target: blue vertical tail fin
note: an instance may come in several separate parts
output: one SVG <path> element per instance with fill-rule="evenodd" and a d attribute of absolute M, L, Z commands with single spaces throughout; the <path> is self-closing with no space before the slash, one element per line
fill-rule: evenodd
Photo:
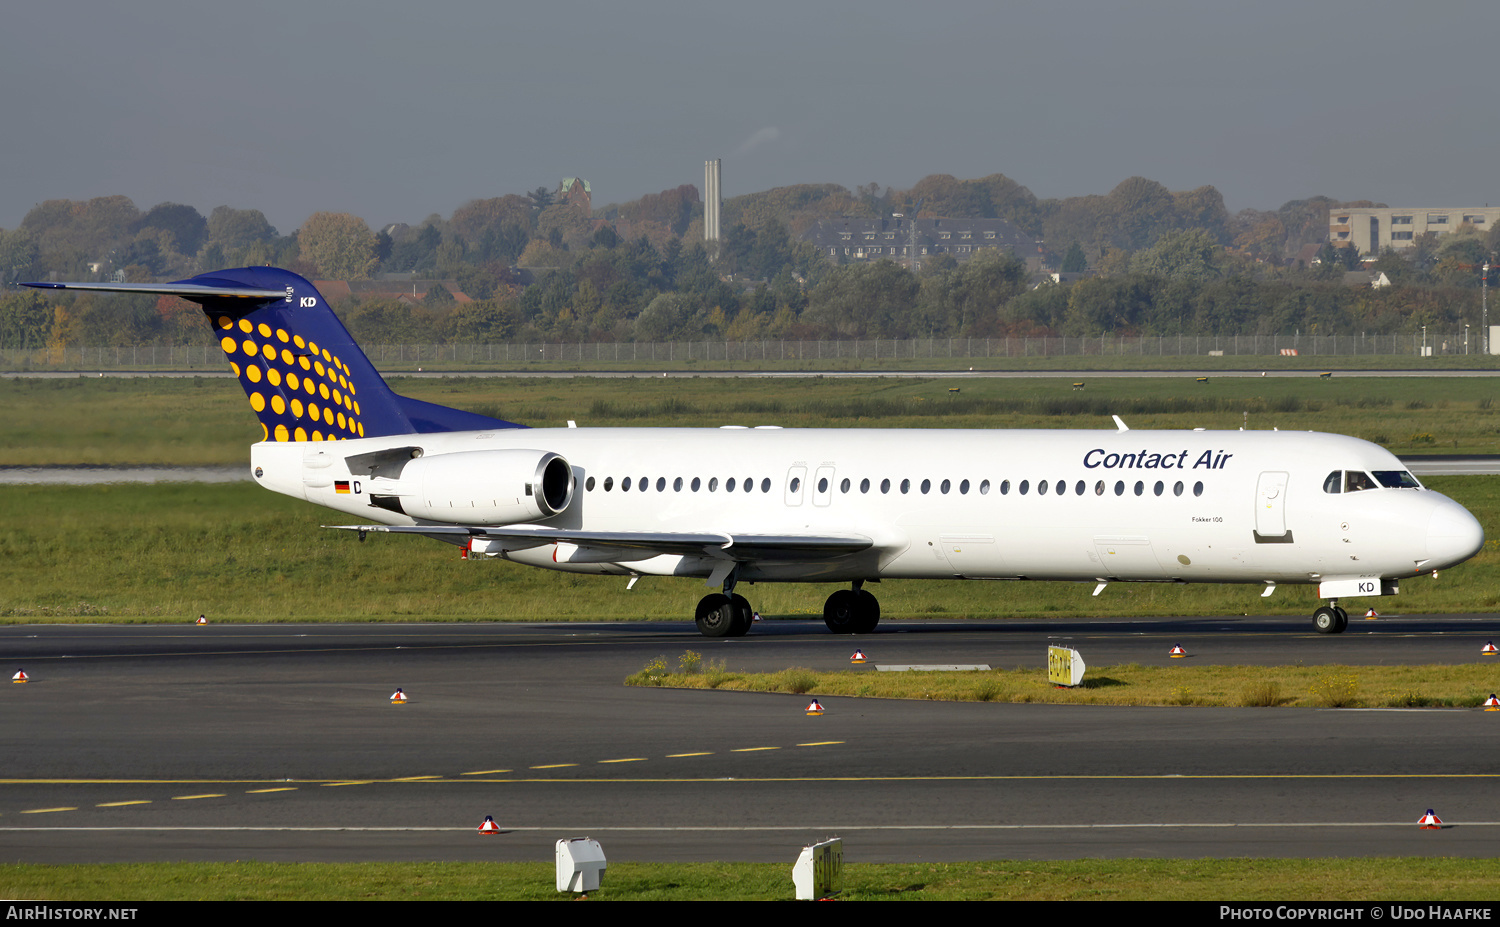
<path fill-rule="evenodd" d="M 177 282 L 161 284 L 26 283 L 37 288 L 97 290 L 175 295 L 200 304 L 270 441 L 317 441 L 407 434 L 523 427 L 509 422 L 398 395 L 392 391 L 312 284 L 301 276 L 277 267 L 251 267 L 213 272 Z"/>

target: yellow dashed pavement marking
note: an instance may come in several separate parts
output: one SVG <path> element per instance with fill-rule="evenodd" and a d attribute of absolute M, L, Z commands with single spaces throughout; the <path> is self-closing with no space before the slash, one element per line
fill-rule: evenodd
<path fill-rule="evenodd" d="M 420 775 L 381 780 L 344 780 L 320 783 L 324 787 L 375 784 L 379 782 L 409 782 L 440 781 L 447 778 L 442 775 Z M 278 786 L 248 790 L 244 794 L 263 794 L 298 790 L 298 786 Z M 226 797 L 226 793 L 206 793 L 190 795 L 173 796 L 172 800 L 183 801 Z M 98 804 L 94 807 L 107 808 L 149 804 L 152 800 L 127 800 Z M 36 814 L 79 810 L 75 806 L 22 810 L 21 814 Z M 649 761 L 648 757 L 630 757 L 595 761 L 601 765 Z M 580 763 L 559 763 L 531 766 L 530 769 L 540 770 L 578 767 Z M 484 776 L 513 772 L 508 768 L 460 773 L 464 776 Z M 685 758 L 714 755 L 714 751 L 699 751 L 666 755 L 666 758 Z M 732 749 L 728 752 L 757 752 L 783 749 L 779 745 Z M 800 747 L 839 745 L 844 741 L 822 741 L 796 744 Z M 89 780 L 31 780 L 35 782 L 64 782 L 83 783 Z M 14 784 L 21 784 L 27 780 L 0 780 Z M 151 780 L 134 780 L 139 783 Z"/>

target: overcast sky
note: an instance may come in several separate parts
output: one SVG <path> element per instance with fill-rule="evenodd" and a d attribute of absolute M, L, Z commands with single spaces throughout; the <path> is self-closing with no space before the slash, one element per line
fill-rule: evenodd
<path fill-rule="evenodd" d="M 704 159 L 722 158 L 725 197 L 808 181 L 907 187 L 932 172 L 969 178 L 1002 172 L 1044 198 L 1107 192 L 1126 177 L 1142 174 L 1176 191 L 1214 184 L 1232 211 L 1316 195 L 1410 206 L 1468 206 L 1500 201 L 1495 191 L 1497 116 L 1492 105 L 1500 8 L 1493 0 L 1182 2 L 839 2 L 764 0 L 735 4 L 655 0 L 518 4 L 454 0 L 213 4 L 192 0 L 134 0 L 126 5 L 57 0 L 8 6 L 0 55 L 0 227 L 12 228 L 41 200 L 125 194 L 143 210 L 162 202 L 259 209 L 285 234 L 315 211 L 350 211 L 376 226 L 450 212 L 467 200 L 523 192 L 576 175 L 590 180 L 596 207 L 687 183 L 702 185 Z"/>

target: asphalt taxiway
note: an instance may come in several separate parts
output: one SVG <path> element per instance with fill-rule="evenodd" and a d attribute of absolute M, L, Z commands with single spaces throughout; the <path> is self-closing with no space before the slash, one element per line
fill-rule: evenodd
<path fill-rule="evenodd" d="M 660 654 L 673 661 L 688 648 L 736 669 L 845 668 L 856 645 L 876 663 L 976 663 L 1043 670 L 1048 642 L 1076 645 L 1092 664 L 1167 663 L 1170 645 L 1182 643 L 1195 663 L 1454 664 L 1480 662 L 1479 646 L 1500 634 L 1500 616 L 1385 616 L 1333 637 L 1312 633 L 1308 618 L 1207 618 L 1142 621 L 887 621 L 869 637 L 829 636 L 818 621 L 765 621 L 744 639 L 704 640 L 687 623 L 398 625 L 14 626 L 0 628 L 0 666 L 6 677 L 23 667 L 32 681 L 0 689 L 0 860 L 35 862 L 162 860 L 547 860 L 558 837 L 595 836 L 613 860 L 791 860 L 804 842 L 840 835 L 849 861 L 1015 858 L 1429 855 L 1493 857 L 1500 833 L 1494 739 L 1500 714 L 1471 710 L 1383 711 L 1226 708 L 1128 708 L 823 698 L 823 717 L 805 715 L 807 696 L 625 688 L 621 679 Z M 1447 827 L 1422 832 L 1416 820 L 1433 807 Z M 501 825 L 500 836 L 474 832 L 487 813 Z M 388 701 L 398 685 L 410 698 L 404 706 Z"/>

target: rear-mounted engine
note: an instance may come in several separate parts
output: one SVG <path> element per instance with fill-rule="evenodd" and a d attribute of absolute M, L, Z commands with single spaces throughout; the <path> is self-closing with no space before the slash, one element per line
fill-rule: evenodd
<path fill-rule="evenodd" d="M 399 470 L 388 463 L 372 467 L 369 494 L 373 505 L 420 519 L 461 524 L 498 525 L 539 521 L 567 510 L 575 487 L 570 465 L 559 454 L 535 450 L 484 450 L 410 457 L 400 463 Z"/>

